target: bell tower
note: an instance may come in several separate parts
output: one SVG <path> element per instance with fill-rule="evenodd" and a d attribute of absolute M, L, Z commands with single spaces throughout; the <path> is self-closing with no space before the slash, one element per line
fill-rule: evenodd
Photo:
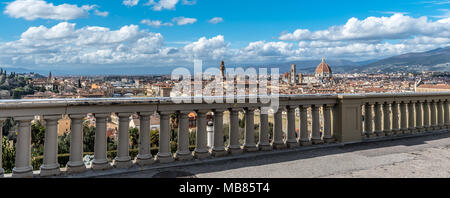
<path fill-rule="evenodd" d="M 223 60 L 222 60 L 220 65 L 220 69 L 222 78 L 224 78 L 225 74 L 225 65 Z"/>

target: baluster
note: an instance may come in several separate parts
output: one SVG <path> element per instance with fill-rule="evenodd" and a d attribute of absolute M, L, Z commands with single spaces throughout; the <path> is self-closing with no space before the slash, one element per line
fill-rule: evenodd
<path fill-rule="evenodd" d="M 408 125 L 408 129 L 410 132 L 411 133 L 415 133 L 417 132 L 416 127 L 416 121 L 415 114 L 416 116 L 415 109 L 415 101 L 410 101 L 410 103 L 408 105 L 408 119 L 409 117 Z"/>
<path fill-rule="evenodd" d="M 429 102 L 428 100 L 423 103 L 424 119 L 424 129 L 425 131 L 429 131 L 431 127 L 431 113 L 430 100 Z"/>
<path fill-rule="evenodd" d="M 241 144 L 240 146 L 239 139 L 239 113 L 240 109 L 236 108 L 233 108 L 229 110 L 230 114 L 230 122 L 229 133 L 230 143 L 228 147 L 228 152 L 233 155 L 242 153 Z"/>
<path fill-rule="evenodd" d="M 437 124 L 437 103 L 436 105 L 437 101 L 436 100 L 432 100 L 431 107 L 430 106 L 431 118 L 431 126 L 432 130 L 436 130 L 438 129 Z"/>
<path fill-rule="evenodd" d="M 263 151 L 267 151 L 272 150 L 272 148 L 269 141 L 269 126 L 268 113 L 267 111 L 263 112 L 263 109 L 265 108 L 260 108 L 260 118 L 259 137 L 259 141 L 257 146 L 259 150 Z"/>
<path fill-rule="evenodd" d="M 132 166 L 133 164 L 129 155 L 129 124 L 131 113 L 118 113 L 119 121 L 119 134 L 118 140 L 117 155 L 114 160 L 112 165 L 116 168 L 128 168 Z"/>
<path fill-rule="evenodd" d="M 437 105 L 438 119 L 438 127 L 439 129 L 443 129 L 444 127 L 444 115 L 443 100 L 440 100 Z"/>
<path fill-rule="evenodd" d="M 258 151 L 258 148 L 256 147 L 254 131 L 254 108 L 245 108 L 245 115 L 246 113 L 245 119 L 246 117 L 245 124 L 245 136 L 244 151 L 247 152 L 251 152 Z"/>
<path fill-rule="evenodd" d="M 416 104 L 415 103 L 416 113 L 416 128 L 418 132 L 422 132 L 424 131 L 423 128 L 423 116 L 424 118 L 423 111 L 423 105 L 422 105 L 424 101 L 418 100 Z"/>
<path fill-rule="evenodd" d="M 385 135 L 382 128 L 383 127 L 382 122 L 382 117 L 383 115 L 382 104 L 378 102 L 375 105 L 375 116 L 374 120 L 375 124 L 375 132 L 374 132 L 378 137 L 383 136 Z"/>
<path fill-rule="evenodd" d="M 178 120 L 179 124 L 178 129 L 178 146 L 177 151 L 175 155 L 175 159 L 180 161 L 185 160 L 189 160 L 193 157 L 191 152 L 189 149 L 189 122 L 188 117 L 189 111 L 180 111 L 178 115 Z"/>
<path fill-rule="evenodd" d="M 449 128 L 450 124 L 449 106 L 449 103 L 447 99 L 444 103 L 444 114 L 445 128 Z"/>
<path fill-rule="evenodd" d="M 46 124 L 45 136 L 44 145 L 44 158 L 43 163 L 40 168 L 40 176 L 46 176 L 59 175 L 60 173 L 60 166 L 58 163 L 58 146 L 57 141 L 58 133 L 57 135 L 58 120 L 61 119 L 61 115 L 51 115 L 47 116 L 44 116 L 44 117 Z"/>
<path fill-rule="evenodd" d="M 107 124 L 106 126 L 107 118 L 111 115 L 109 114 L 106 113 L 102 114 L 95 114 L 96 122 L 95 142 L 94 149 L 94 158 L 92 162 L 91 163 L 91 168 L 94 170 L 104 170 L 112 168 L 112 167 L 108 160 L 107 155 L 107 137 L 106 132 Z"/>
<path fill-rule="evenodd" d="M 288 129 L 286 144 L 288 148 L 293 148 L 298 147 L 298 144 L 296 136 L 295 125 L 295 111 L 296 107 L 294 106 L 288 106 L 287 109 L 287 123 Z"/>
<path fill-rule="evenodd" d="M 365 133 L 368 138 L 372 137 L 374 136 L 373 125 L 373 118 L 372 120 L 373 114 L 373 103 L 366 103 L 365 106 L 365 117 L 364 121 L 365 125 Z"/>
<path fill-rule="evenodd" d="M 136 164 L 140 165 L 141 166 L 150 165 L 154 163 L 154 159 L 152 154 L 151 153 L 150 148 L 151 144 L 150 139 L 150 116 L 153 114 L 150 112 L 140 112 L 139 115 L 140 120 L 139 141 L 139 152 L 135 160 Z"/>
<path fill-rule="evenodd" d="M 283 140 L 283 133 L 282 118 L 282 114 L 284 107 L 279 107 L 278 111 L 274 113 L 274 135 L 272 145 L 274 149 L 283 149 L 288 148 Z"/>
<path fill-rule="evenodd" d="M 73 114 L 71 115 L 70 116 L 71 120 L 70 143 L 70 154 L 69 161 L 67 164 L 67 172 L 70 173 L 78 173 L 86 171 L 86 167 L 83 161 L 83 127 L 82 125 L 83 121 L 82 119 L 87 115 L 85 114 Z"/>
<path fill-rule="evenodd" d="M 223 112 L 226 110 L 224 109 L 215 109 L 214 112 L 214 144 L 212 150 L 212 155 L 216 157 L 218 157 L 225 156 L 227 153 L 224 146 L 224 141 L 223 122 Z"/>
<path fill-rule="evenodd" d="M 326 104 L 323 106 L 324 112 L 323 110 L 324 116 L 323 114 L 324 120 L 324 138 L 323 138 L 326 143 L 329 143 L 334 142 L 334 139 L 332 135 L 332 121 L 331 110 L 334 105 L 335 104 Z"/>
<path fill-rule="evenodd" d="M 391 106 L 391 102 L 388 101 L 383 104 L 383 110 L 384 126 L 383 125 L 384 132 L 386 136 L 391 136 L 392 134 L 392 123 Z"/>
<path fill-rule="evenodd" d="M 339 106 L 337 103 L 332 109 L 332 133 L 333 139 L 330 141 L 335 142 L 336 140 L 335 134 L 337 133 L 339 125 L 338 127 L 338 114 Z M 332 143 L 330 142 L 329 142 L 327 143 Z"/>
<path fill-rule="evenodd" d="M 2 149 L 3 135 L 2 137 L 3 133 L 3 125 L 5 121 L 5 119 L 4 118 L 0 118 L 0 178 L 4 177 L 4 170 L 2 166 L 2 151 L 3 153 Z"/>
<path fill-rule="evenodd" d="M 313 105 L 312 108 L 312 143 L 315 144 L 323 144 L 323 141 L 320 132 L 320 126 L 319 111 L 320 105 Z"/>
<path fill-rule="evenodd" d="M 210 155 L 207 148 L 207 141 L 206 122 L 206 113 L 209 111 L 203 110 L 198 110 L 197 113 L 197 122 L 196 141 L 196 147 L 194 151 L 194 156 L 199 159 L 209 157 Z"/>
<path fill-rule="evenodd" d="M 400 103 L 401 113 L 401 118 L 400 116 L 401 122 L 401 130 L 403 134 L 409 133 L 408 132 L 408 121 L 407 106 L 408 106 L 406 102 L 402 101 L 401 105 Z"/>
<path fill-rule="evenodd" d="M 308 113 L 308 108 L 312 106 L 309 105 L 304 105 L 300 106 L 300 139 L 299 141 L 301 146 L 307 146 L 312 145 L 311 141 L 310 140 L 308 129 L 308 121 L 307 117 Z"/>
<path fill-rule="evenodd" d="M 159 152 L 157 153 L 156 160 L 160 163 L 168 163 L 174 161 L 174 159 L 172 156 L 170 149 L 170 142 L 169 131 L 170 133 L 169 124 L 169 115 L 173 112 L 166 111 L 162 111 L 157 113 L 161 114 L 160 115 L 160 121 L 159 142 Z"/>
<path fill-rule="evenodd" d="M 31 165 L 31 129 L 30 125 L 31 125 L 32 116 L 26 116 L 22 117 L 15 117 L 14 120 L 19 122 L 19 126 L 18 130 L 16 148 L 16 153 L 15 166 L 12 171 L 12 176 L 18 178 L 29 177 L 33 177 L 33 168 Z"/>
<path fill-rule="evenodd" d="M 399 134 L 401 133 L 400 126 L 400 117 L 399 104 L 398 102 L 394 102 L 392 105 L 392 130 L 394 134 Z"/>

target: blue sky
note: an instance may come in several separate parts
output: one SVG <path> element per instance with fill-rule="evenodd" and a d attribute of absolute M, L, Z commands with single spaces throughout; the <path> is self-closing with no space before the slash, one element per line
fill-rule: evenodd
<path fill-rule="evenodd" d="M 153 0 L 135 0 L 136 5 L 124 5 L 134 0 L 8 0 L 0 5 L 0 55 L 0 66 L 7 67 L 40 68 L 53 68 L 66 69 L 74 67 L 119 67 L 129 64 L 144 67 L 177 66 L 189 64 L 193 58 L 200 58 L 209 63 L 215 63 L 223 59 L 233 64 L 246 63 L 260 64 L 327 57 L 333 59 L 349 59 L 354 61 L 386 57 L 403 53 L 427 50 L 450 45 L 450 0 L 439 1 L 383 0 L 371 1 L 344 0 L 340 1 L 320 0 L 309 1 L 291 0 Z M 100 40 L 96 37 L 110 39 L 110 41 L 93 42 L 83 42 L 89 39 Z M 101 31 L 92 31 L 89 27 L 109 28 Z M 221 19 L 215 24 L 208 21 L 215 17 Z"/>

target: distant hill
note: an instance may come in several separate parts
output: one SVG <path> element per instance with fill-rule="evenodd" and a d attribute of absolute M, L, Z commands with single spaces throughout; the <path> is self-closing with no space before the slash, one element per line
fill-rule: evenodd
<path fill-rule="evenodd" d="M 450 72 L 450 46 L 448 47 L 435 49 L 430 51 L 417 53 L 409 53 L 391 57 L 384 59 L 365 65 L 361 67 L 356 67 L 351 70 L 357 72 L 380 73 L 401 71 L 402 72 L 410 72 L 433 71 L 443 71 Z"/>
<path fill-rule="evenodd" d="M 317 66 L 321 63 L 321 59 L 316 59 L 318 60 L 312 60 L 294 61 L 281 63 L 277 63 L 260 65 L 242 65 L 243 68 L 250 67 L 275 68 L 279 68 L 279 72 L 282 73 L 290 71 L 290 65 L 292 64 L 296 64 L 296 66 L 297 72 L 302 73 L 314 73 Z M 360 67 L 369 63 L 372 63 L 378 60 L 368 60 L 359 62 L 355 62 L 350 60 L 340 59 L 327 59 L 326 61 L 331 67 L 333 71 L 333 72 L 337 72 L 339 73 L 344 72 L 348 70 L 348 68 L 355 68 Z"/>

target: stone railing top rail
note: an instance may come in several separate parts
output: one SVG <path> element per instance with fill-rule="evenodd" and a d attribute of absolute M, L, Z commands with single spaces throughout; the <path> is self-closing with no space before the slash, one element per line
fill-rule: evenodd
<path fill-rule="evenodd" d="M 122 98 L 85 98 L 75 99 L 71 98 L 53 99 L 19 99 L 13 100 L 9 99 L 5 100 L 0 100 L 0 109 L 20 108 L 47 107 L 83 106 L 98 105 L 127 105 L 150 104 L 174 104 L 173 100 L 188 99 L 192 99 L 193 102 L 197 98 L 204 99 L 223 98 L 225 104 L 227 99 L 247 98 L 247 100 L 250 98 L 256 98 L 260 99 L 267 98 L 276 97 L 275 95 L 269 96 L 265 96 L 248 95 L 244 96 L 234 96 L 228 97 L 222 96 L 190 97 L 144 97 Z M 291 95 L 279 95 L 279 101 L 306 100 L 337 99 L 339 98 L 360 99 L 392 98 L 390 99 L 409 97 L 445 97 L 450 96 L 450 92 L 438 92 L 418 93 L 414 93 L 381 93 L 359 94 L 313 94 Z"/>

